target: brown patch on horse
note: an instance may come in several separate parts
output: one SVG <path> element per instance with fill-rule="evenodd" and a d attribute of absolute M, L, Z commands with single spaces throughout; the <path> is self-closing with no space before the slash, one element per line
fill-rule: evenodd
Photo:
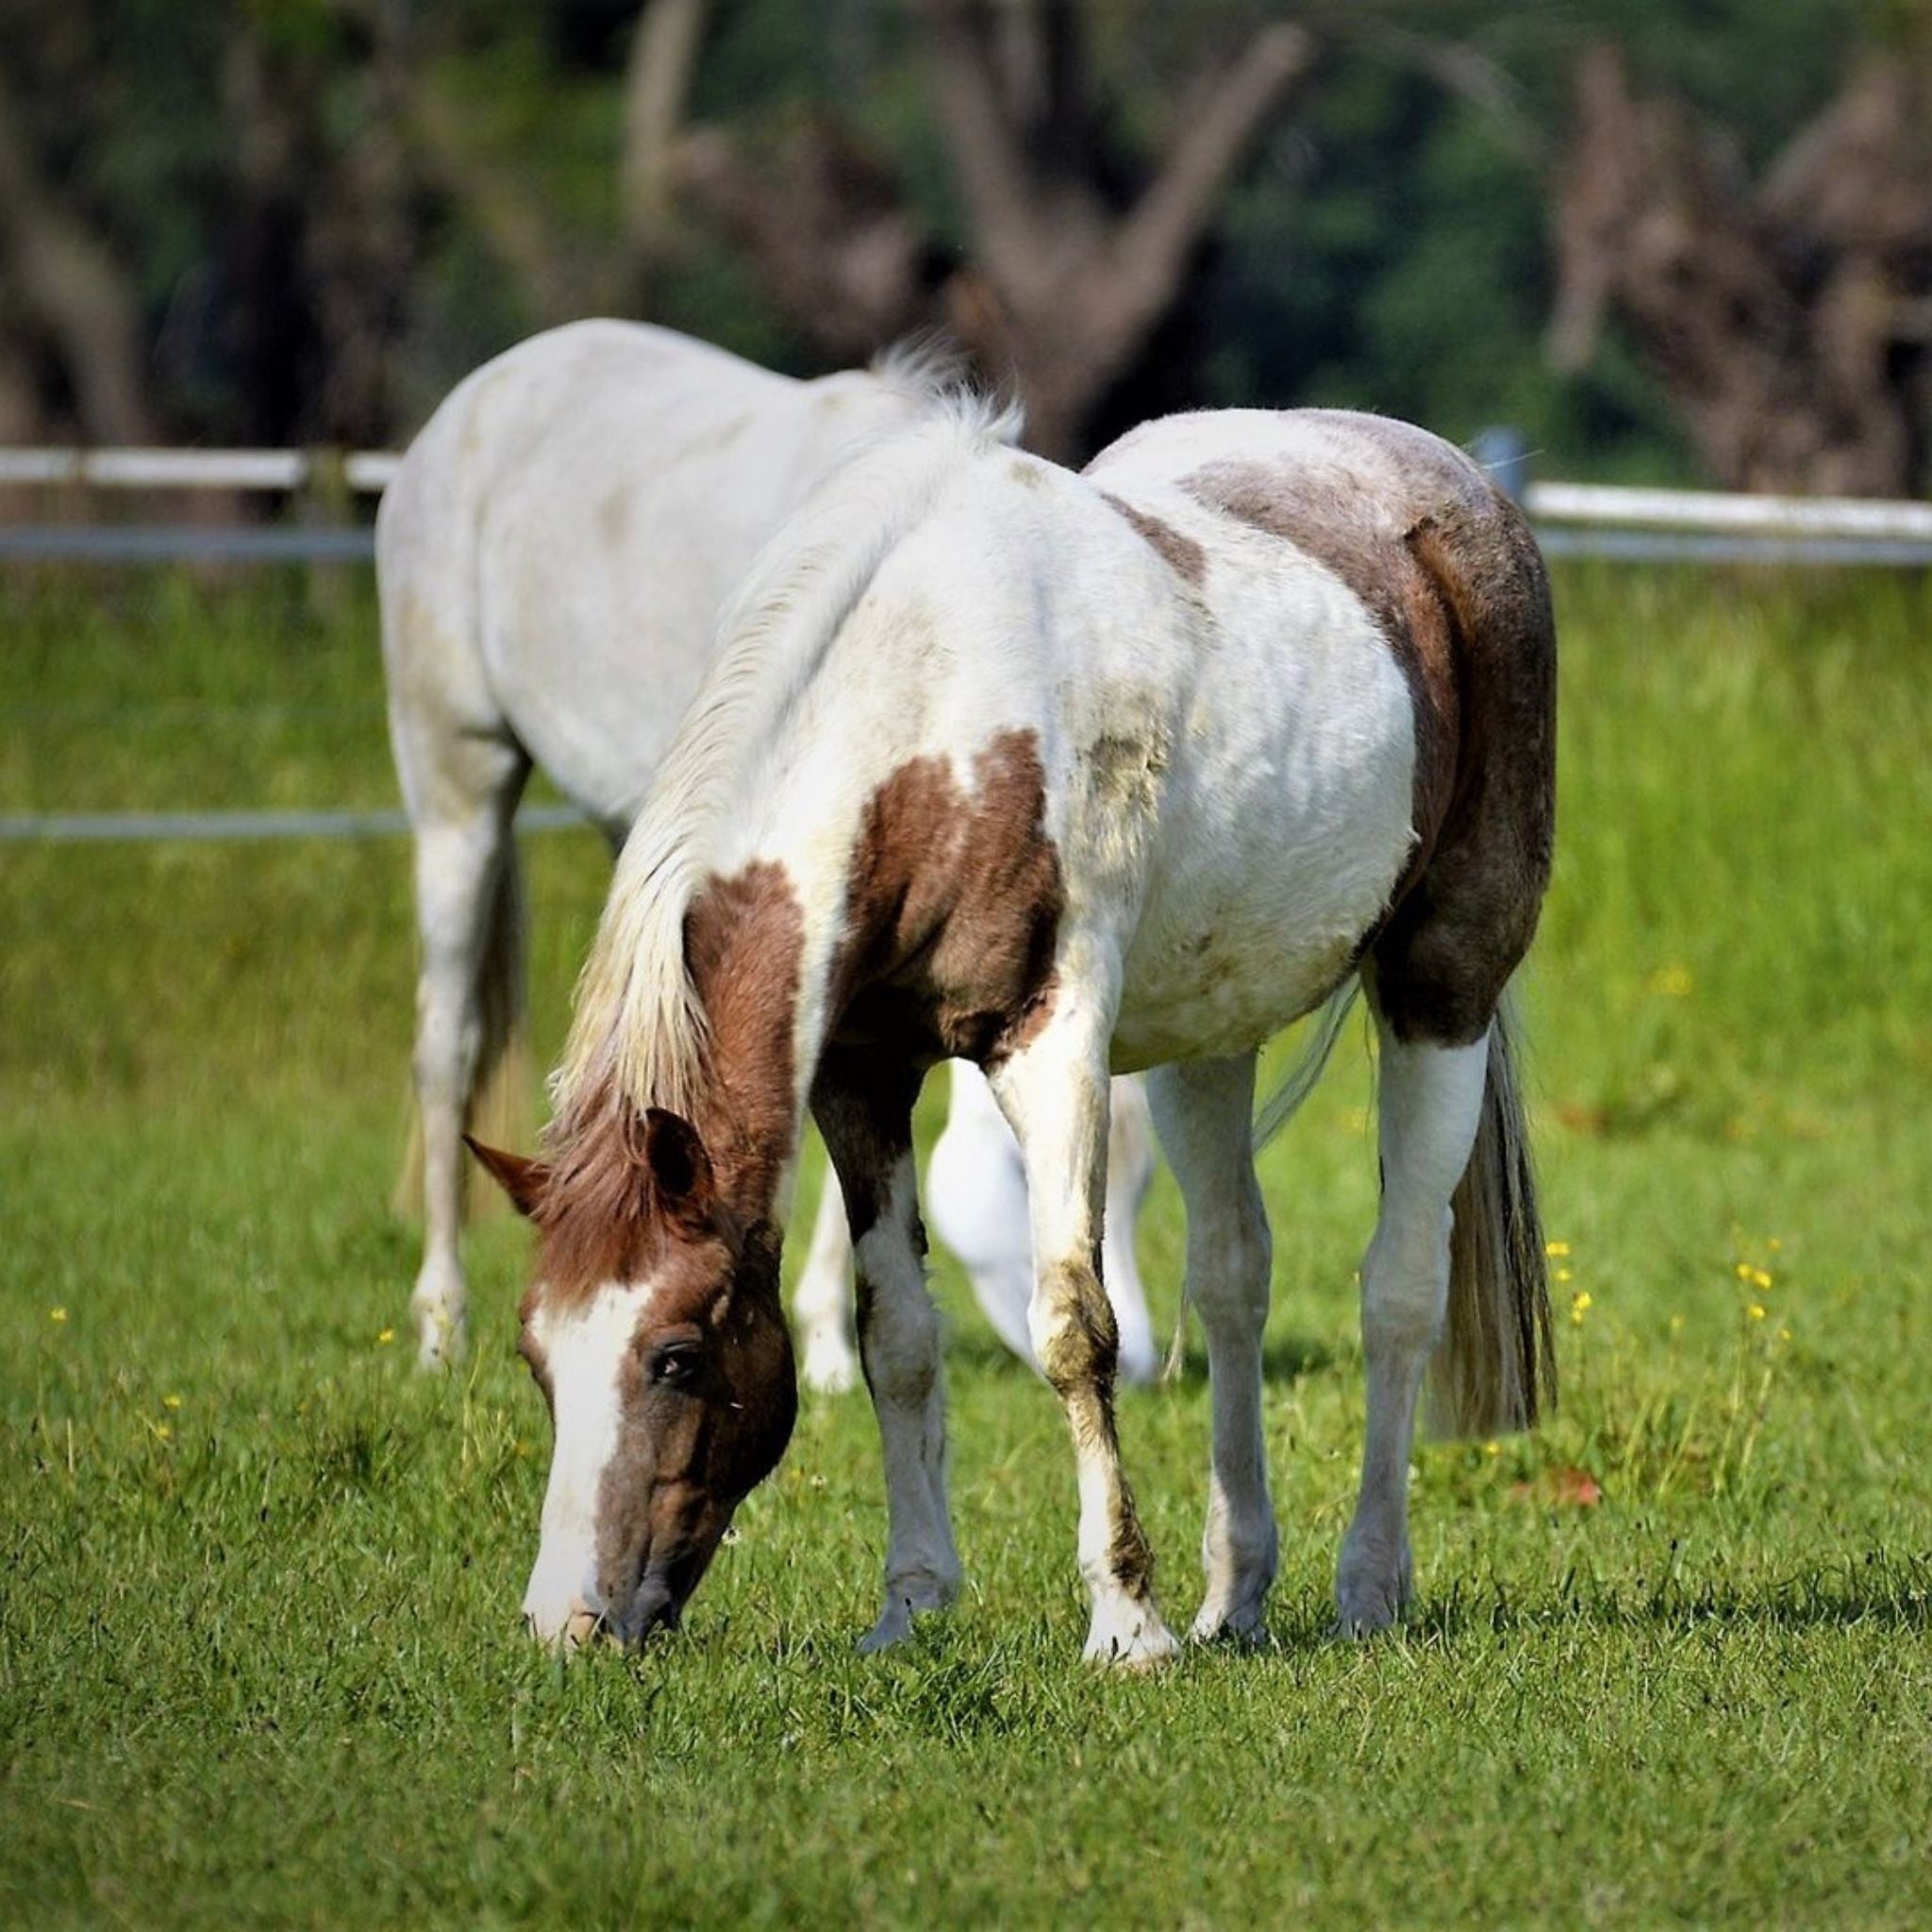
<path fill-rule="evenodd" d="M 1198 587 L 1206 576 L 1207 554 L 1201 545 L 1156 517 L 1102 490 L 1101 498 L 1134 528 L 1183 579 Z"/>
<path fill-rule="evenodd" d="M 1064 896 L 1058 855 L 1044 830 L 1045 777 L 1034 731 L 999 733 L 974 760 L 971 792 L 959 784 L 951 760 L 938 755 L 910 758 L 879 786 L 866 802 L 848 873 L 845 933 L 834 957 L 830 988 L 831 1044 L 901 1058 L 923 1071 L 938 1058 L 958 1057 L 993 1065 L 1029 1039 L 1050 1009 L 1054 991 L 1053 958 Z"/>
<path fill-rule="evenodd" d="M 1556 636 L 1546 575 L 1525 519 L 1499 491 L 1482 515 L 1453 506 L 1417 521 L 1405 541 L 1449 612 L 1463 691 L 1457 781 L 1426 869 L 1393 908 L 1374 945 L 1375 995 L 1398 1038 L 1460 1044 L 1479 1038 L 1533 938 L 1552 864 L 1555 808 Z"/>
<path fill-rule="evenodd" d="M 1408 681 L 1416 729 L 1412 849 L 1380 924 L 1361 942 L 1373 967 L 1377 999 L 1399 1038 L 1462 1043 L 1479 1037 L 1532 937 L 1549 872 L 1554 819 L 1555 639 L 1546 575 L 1528 525 L 1513 502 L 1424 432 L 1385 419 L 1348 416 L 1347 430 L 1381 447 L 1414 488 L 1396 505 L 1340 461 L 1296 469 L 1245 459 L 1206 466 L 1183 485 L 1200 501 L 1290 542 L 1337 575 L 1370 611 Z"/>

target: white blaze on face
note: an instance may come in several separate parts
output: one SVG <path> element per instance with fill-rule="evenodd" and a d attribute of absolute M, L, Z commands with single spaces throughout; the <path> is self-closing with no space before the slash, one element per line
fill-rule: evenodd
<path fill-rule="evenodd" d="M 621 1415 L 620 1374 L 626 1355 L 653 1294 L 651 1287 L 608 1284 L 586 1302 L 558 1312 L 540 1303 L 531 1322 L 531 1339 L 543 1354 L 551 1390 L 555 1441 L 541 1520 L 540 1548 L 524 1601 L 524 1612 L 534 1634 L 547 1643 L 566 1635 L 574 1618 L 602 1611 L 597 1574 L 597 1513 L 602 1479 L 618 1447 Z"/>

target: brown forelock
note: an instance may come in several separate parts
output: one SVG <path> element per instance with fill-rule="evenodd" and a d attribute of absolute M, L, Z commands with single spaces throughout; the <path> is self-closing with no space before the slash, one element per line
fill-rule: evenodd
<path fill-rule="evenodd" d="M 790 1336 L 779 1301 L 779 1237 L 774 1224 L 763 1221 L 750 1229 L 727 1265 L 732 1292 L 720 1298 L 716 1274 L 674 1273 L 652 1297 L 637 1335 L 620 1362 L 618 1445 L 599 1481 L 597 1559 L 600 1589 L 613 1605 L 627 1605 L 637 1590 L 642 1557 L 671 1566 L 680 1604 L 703 1574 L 736 1506 L 780 1460 L 797 1416 L 796 1378 Z M 687 1336 L 697 1329 L 703 1367 L 691 1384 L 669 1388 L 653 1380 L 653 1362 L 664 1340 Z"/>
<path fill-rule="evenodd" d="M 848 873 L 845 931 L 833 960 L 830 1003 L 834 1044 L 891 1052 L 922 1068 L 945 1056 L 993 1064 L 1024 1041 L 1051 1007 L 1055 943 L 1064 899 L 1059 858 L 1044 828 L 1045 774 L 1033 730 L 999 733 L 973 760 L 971 792 L 958 782 L 951 760 L 937 756 L 910 758 L 879 786 L 866 802 Z"/>
<path fill-rule="evenodd" d="M 783 867 L 761 860 L 728 877 L 711 877 L 693 899 L 685 920 L 686 962 L 708 1023 L 708 1043 L 693 1121 L 715 1170 L 718 1191 L 717 1237 L 724 1249 L 734 1248 L 739 1232 L 767 1219 L 794 1130 L 792 1076 L 793 1031 L 803 949 L 803 910 Z M 655 1208 L 638 1108 L 618 1088 L 612 1054 L 608 1070 L 558 1123 L 547 1163 L 550 1175 L 533 1216 L 542 1235 L 539 1274 L 544 1294 L 564 1304 L 586 1297 L 607 1281 L 643 1282 L 667 1270 L 680 1280 L 719 1279 L 709 1239 L 675 1225 Z"/>
<path fill-rule="evenodd" d="M 1201 545 L 1153 515 L 1104 491 L 1101 498 L 1128 523 L 1181 577 L 1198 587 L 1206 576 L 1207 554 Z"/>

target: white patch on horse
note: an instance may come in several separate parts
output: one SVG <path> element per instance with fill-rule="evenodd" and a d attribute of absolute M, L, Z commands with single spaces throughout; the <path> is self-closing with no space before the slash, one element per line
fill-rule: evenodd
<path fill-rule="evenodd" d="M 603 1477 L 619 1445 L 622 1419 L 621 1374 L 625 1357 L 652 1299 L 653 1288 L 608 1283 L 586 1301 L 557 1311 L 541 1299 L 532 1317 L 530 1339 L 542 1354 L 550 1387 L 555 1440 L 542 1512 L 540 1547 L 522 1607 L 534 1635 L 546 1642 L 585 1635 L 604 1610 L 597 1572 L 598 1502 Z"/>

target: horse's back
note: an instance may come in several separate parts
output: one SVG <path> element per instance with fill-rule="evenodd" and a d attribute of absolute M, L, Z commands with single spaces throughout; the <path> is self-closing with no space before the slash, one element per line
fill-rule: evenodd
<path fill-rule="evenodd" d="M 568 793 L 617 831 L 635 808 L 676 722 L 706 669 L 717 610 L 756 550 L 807 486 L 815 462 L 841 432 L 838 384 L 802 384 L 673 332 L 641 325 L 594 320 L 550 331 L 507 351 L 458 385 L 413 444 L 386 500 L 377 539 L 391 693 L 442 709 L 455 729 L 491 728 L 516 737 Z"/>

